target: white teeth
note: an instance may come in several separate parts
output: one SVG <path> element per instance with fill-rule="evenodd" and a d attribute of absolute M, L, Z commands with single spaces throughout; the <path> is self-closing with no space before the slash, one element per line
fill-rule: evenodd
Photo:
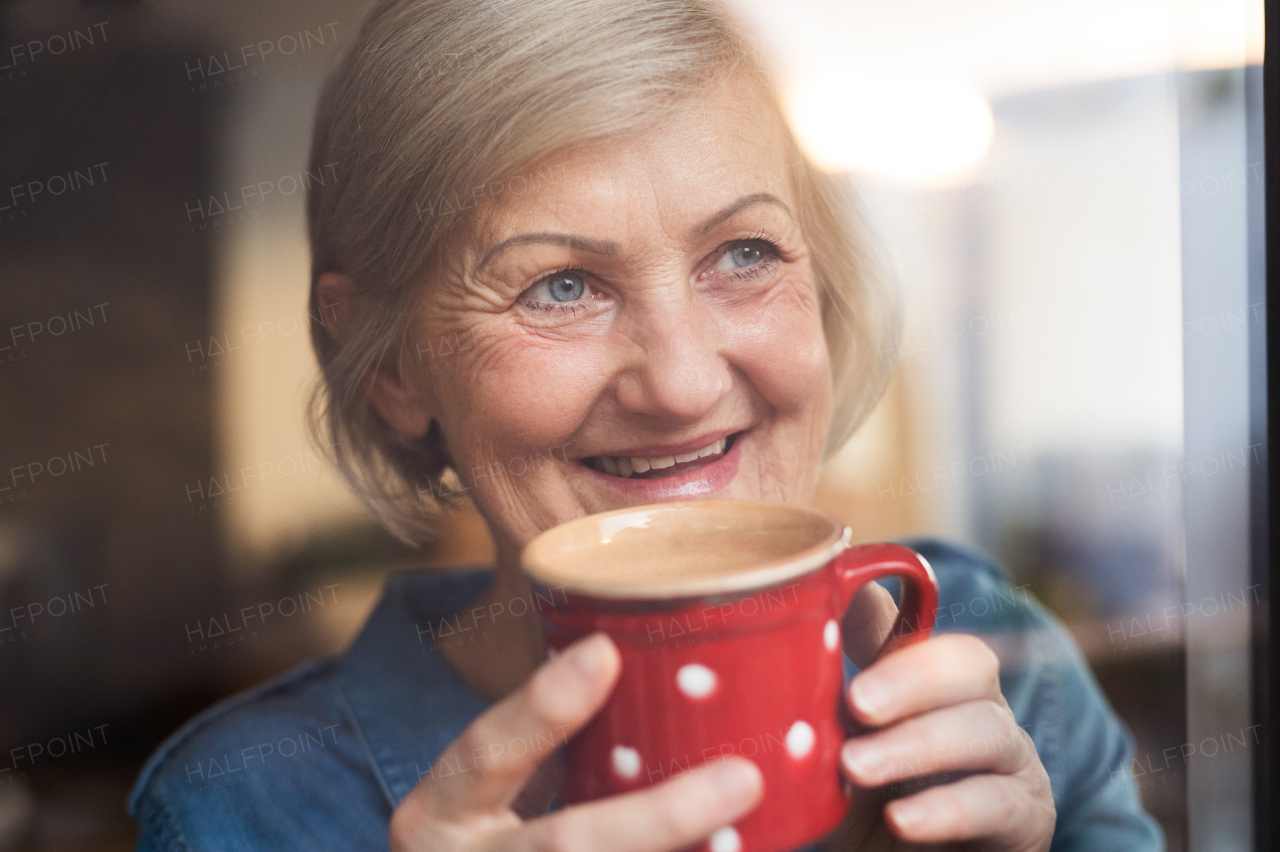
<path fill-rule="evenodd" d="M 652 470 L 662 470 L 675 465 L 722 454 L 725 450 L 727 439 L 723 438 L 708 446 L 696 451 L 670 456 L 655 458 L 612 456 L 597 456 L 596 464 L 599 469 L 611 475 L 626 477 Z"/>

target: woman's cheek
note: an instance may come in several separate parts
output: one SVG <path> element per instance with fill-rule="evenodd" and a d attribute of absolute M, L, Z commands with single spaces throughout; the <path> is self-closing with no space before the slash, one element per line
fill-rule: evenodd
<path fill-rule="evenodd" d="M 767 403 L 781 412 L 795 414 L 816 403 L 830 393 L 830 364 L 818 304 L 812 294 L 813 286 L 802 278 L 781 282 L 759 301 L 735 310 L 728 325 L 730 360 L 741 370 Z"/>
<path fill-rule="evenodd" d="M 532 453 L 547 455 L 563 444 L 579 429 L 599 391 L 598 377 L 607 374 L 598 363 L 598 348 L 579 342 L 540 339 L 518 334 L 492 341 L 486 349 L 477 348 L 477 356 L 454 379 L 453 395 L 462 415 L 455 420 L 466 443 L 492 446 L 496 451 L 517 457 Z"/>

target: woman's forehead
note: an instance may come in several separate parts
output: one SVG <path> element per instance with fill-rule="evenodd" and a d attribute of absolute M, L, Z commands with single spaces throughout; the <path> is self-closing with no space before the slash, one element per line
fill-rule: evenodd
<path fill-rule="evenodd" d="M 770 196 L 786 211 L 798 210 L 793 172 L 798 158 L 774 109 L 766 102 L 754 101 L 727 87 L 711 91 L 641 130 L 576 142 L 494 184 L 478 222 L 476 248 L 483 253 L 515 232 L 586 225 L 613 230 L 654 226 L 696 230 L 745 196 Z"/>

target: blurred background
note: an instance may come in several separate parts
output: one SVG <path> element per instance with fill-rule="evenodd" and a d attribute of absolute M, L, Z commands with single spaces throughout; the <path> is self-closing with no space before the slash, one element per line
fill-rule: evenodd
<path fill-rule="evenodd" d="M 1067 623 L 1139 745 L 1133 773 L 1174 849 L 1249 849 L 1248 630 L 1261 590 L 1249 575 L 1249 496 L 1266 460 L 1249 381 L 1265 326 L 1253 213 L 1264 177 L 1254 101 L 1262 55 L 1262 4 L 1237 0 L 904 0 L 735 0 L 734 7 L 776 63 L 802 143 L 865 207 L 903 284 L 908 317 L 894 381 L 872 418 L 825 471 L 816 502 L 844 517 L 861 540 L 933 534 L 986 549 Z M 356 632 L 391 569 L 485 562 L 492 548 L 475 513 L 458 511 L 426 552 L 408 552 L 373 523 L 307 438 L 301 413 L 316 374 L 308 340 L 304 171 L 312 111 L 324 74 L 353 38 L 366 2 L 5 2 L 0 11 L 0 849 L 131 849 L 124 799 L 142 760 L 178 724 L 213 701 L 313 656 L 338 652 Z M 232 631 L 228 615 L 250 606 L 269 613 L 255 630 Z"/>

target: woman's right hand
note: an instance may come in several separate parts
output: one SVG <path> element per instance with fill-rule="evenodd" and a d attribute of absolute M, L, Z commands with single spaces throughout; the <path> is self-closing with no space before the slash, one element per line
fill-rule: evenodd
<path fill-rule="evenodd" d="M 587 723 L 605 703 L 621 670 L 619 652 L 604 634 L 596 634 L 579 641 L 539 668 L 524 686 L 479 716 L 444 752 L 427 775 L 395 809 L 388 827 L 392 852 L 418 852 L 484 850 L 538 850 L 542 852 L 666 852 L 695 844 L 749 812 L 761 798 L 763 781 L 757 766 L 742 757 L 730 757 L 636 792 L 569 807 L 524 822 L 511 806 L 550 751 L 548 743 L 560 745 Z"/>

